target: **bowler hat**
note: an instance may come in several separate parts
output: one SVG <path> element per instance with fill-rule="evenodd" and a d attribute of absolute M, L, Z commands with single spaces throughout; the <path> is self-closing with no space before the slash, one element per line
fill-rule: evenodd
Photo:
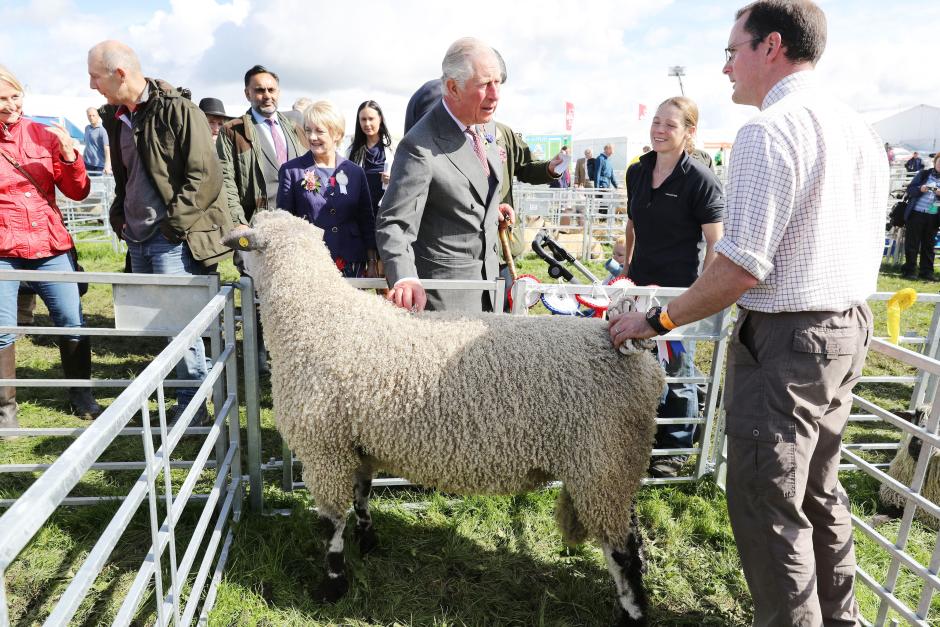
<path fill-rule="evenodd" d="M 209 97 L 201 99 L 198 105 L 201 110 L 207 115 L 212 115 L 221 116 L 230 119 L 230 117 L 226 113 L 222 102 L 220 99 Z"/>

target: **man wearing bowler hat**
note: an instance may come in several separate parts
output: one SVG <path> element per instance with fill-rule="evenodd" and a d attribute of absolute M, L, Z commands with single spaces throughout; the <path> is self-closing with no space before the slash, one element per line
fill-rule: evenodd
<path fill-rule="evenodd" d="M 198 105 L 206 116 L 210 129 L 213 143 L 216 142 L 220 131 L 223 125 L 232 118 L 225 113 L 224 105 L 220 99 L 209 97 L 201 99 Z"/>

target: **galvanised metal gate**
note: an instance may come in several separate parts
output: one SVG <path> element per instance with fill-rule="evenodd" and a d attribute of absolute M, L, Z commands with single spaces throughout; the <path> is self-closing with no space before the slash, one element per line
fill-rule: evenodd
<path fill-rule="evenodd" d="M 0 577 L 6 572 L 59 506 L 89 504 L 115 498 L 97 496 L 69 497 L 69 493 L 89 470 L 143 469 L 101 534 L 45 620 L 46 625 L 66 625 L 74 615 L 141 506 L 146 500 L 151 544 L 114 619 L 114 624 L 130 625 L 149 589 L 155 591 L 157 624 L 190 624 L 199 612 L 203 620 L 214 603 L 215 588 L 221 579 L 232 538 L 231 523 L 241 516 L 243 497 L 236 346 L 235 286 L 219 287 L 217 276 L 185 277 L 99 273 L 53 273 L 0 271 L 0 280 L 84 281 L 144 288 L 142 308 L 148 309 L 147 300 L 159 296 L 145 286 L 156 286 L 158 292 L 175 300 L 177 310 L 185 310 L 187 298 L 198 311 L 182 329 L 124 328 L 5 328 L 1 331 L 59 335 L 83 334 L 94 335 L 175 336 L 168 346 L 134 380 L 34 380 L 0 381 L 0 385 L 127 387 L 105 411 L 86 429 L 5 429 L 0 435 L 35 436 L 66 435 L 78 437 L 52 464 L 6 465 L 0 472 L 46 471 L 0 516 Z M 192 343 L 207 335 L 210 339 L 212 364 L 205 381 L 198 383 L 166 379 Z M 142 438 L 144 460 L 131 462 L 96 462 L 108 446 L 121 436 Z M 196 384 L 195 396 L 175 424 L 168 424 L 164 401 L 164 388 Z M 192 461 L 169 461 L 183 436 L 203 437 Z M 210 426 L 189 426 L 206 400 L 212 400 L 214 418 Z M 186 508 L 199 508 L 197 523 L 181 538 L 177 525 Z M 10 624 L 5 576 L 0 587 L 0 625 Z M 215 472 L 210 490 L 196 494 L 197 484 Z M 124 312 L 115 317 L 133 320 L 141 311 Z M 184 477 L 171 477 L 172 469 L 188 469 Z M 126 426 L 137 415 L 141 427 Z M 188 543 L 185 552 L 177 554 L 183 539 Z M 135 308 L 133 293 L 124 306 Z"/>

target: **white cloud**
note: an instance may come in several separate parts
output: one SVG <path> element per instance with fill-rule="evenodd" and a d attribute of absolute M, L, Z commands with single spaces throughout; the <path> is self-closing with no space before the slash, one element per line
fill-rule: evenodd
<path fill-rule="evenodd" d="M 416 87 L 439 74 L 442 52 L 457 36 L 474 35 L 494 45 L 507 61 L 509 76 L 497 117 L 523 132 L 558 132 L 564 128 L 564 102 L 575 103 L 575 135 L 644 137 L 649 123 L 636 121 L 637 103 L 653 107 L 679 90 L 676 78 L 667 76 L 668 66 L 685 66 L 685 92 L 700 104 L 700 134 L 708 139 L 732 139 L 736 128 L 756 110 L 731 104 L 729 82 L 720 71 L 734 13 L 745 1 L 718 0 L 705 4 L 692 1 L 600 0 L 587 4 L 555 0 L 530 1 L 480 0 L 468 11 L 449 3 L 418 0 L 312 3 L 302 0 L 175 0 L 161 3 L 158 11 L 140 4 L 117 4 L 103 0 L 16 0 L 6 11 L 7 23 L 17 26 L 0 33 L 0 56 L 34 91 L 97 98 L 87 87 L 85 56 L 88 47 L 105 38 L 120 38 L 139 51 L 146 73 L 192 89 L 195 98 L 210 95 L 222 98 L 231 112 L 245 109 L 241 78 L 248 67 L 260 62 L 281 74 L 282 109 L 302 95 L 335 100 L 351 124 L 358 102 L 372 98 L 383 104 L 391 130 L 400 134 L 405 104 Z M 821 0 L 829 20 L 829 44 L 818 71 L 832 89 L 861 110 L 938 103 L 939 92 L 928 70 L 932 53 L 928 47 L 940 18 L 940 3 L 920 3 L 915 17 L 879 0 Z M 926 54 L 911 55 L 919 41 Z"/>

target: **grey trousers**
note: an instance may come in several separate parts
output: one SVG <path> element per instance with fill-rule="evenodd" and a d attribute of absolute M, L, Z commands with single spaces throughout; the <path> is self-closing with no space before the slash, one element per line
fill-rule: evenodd
<path fill-rule="evenodd" d="M 841 312 L 806 312 L 769 314 L 740 309 L 730 348 L 725 400 L 728 443 L 727 498 L 730 520 L 747 582 L 754 600 L 754 626 L 856 626 L 858 614 L 854 596 L 855 561 L 848 499 L 838 479 L 841 437 L 851 408 L 851 391 L 861 373 L 872 334 L 872 314 L 866 304 Z"/>

